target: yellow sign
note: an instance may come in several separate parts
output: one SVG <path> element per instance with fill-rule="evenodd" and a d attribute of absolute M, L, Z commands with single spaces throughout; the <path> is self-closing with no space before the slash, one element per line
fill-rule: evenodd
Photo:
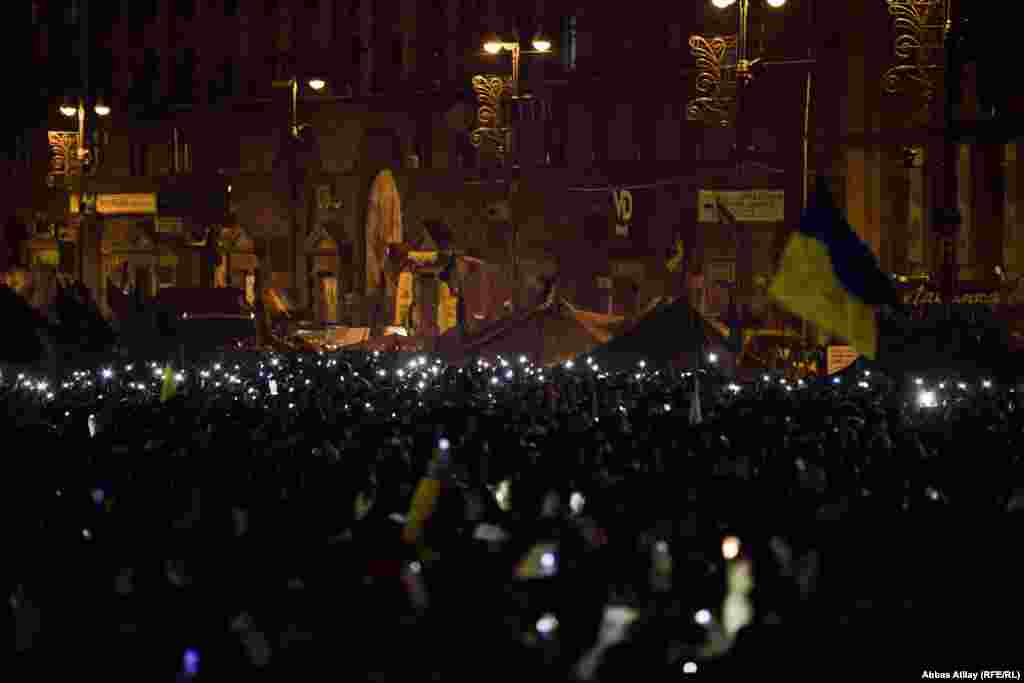
<path fill-rule="evenodd" d="M 407 326 L 412 305 L 413 295 L 413 286 L 414 282 L 412 273 L 404 272 L 399 275 L 398 284 L 396 294 L 396 301 L 394 325 L 399 326 Z"/>
<path fill-rule="evenodd" d="M 157 213 L 157 195 L 153 193 L 121 193 L 117 194 L 103 194 L 95 195 L 95 213 L 108 215 L 115 214 L 144 214 L 148 215 Z M 81 209 L 81 198 L 76 192 L 70 195 L 70 213 L 79 213 Z"/>
<path fill-rule="evenodd" d="M 861 355 L 851 346 L 829 346 L 827 352 L 827 371 L 829 375 L 834 374 L 843 370 L 853 364 Z"/>
<path fill-rule="evenodd" d="M 98 214 L 157 214 L 157 195 L 153 193 L 123 193 L 121 194 L 98 194 L 96 208 Z"/>
<path fill-rule="evenodd" d="M 408 254 L 408 259 L 418 265 L 431 265 L 436 263 L 438 259 L 438 252 L 434 251 L 429 252 L 423 251 L 410 251 Z"/>
<path fill-rule="evenodd" d="M 448 330 L 456 326 L 457 322 L 457 298 L 451 294 L 450 286 L 446 283 L 442 282 L 439 286 L 439 294 L 438 321 L 439 333 L 443 334 Z"/>

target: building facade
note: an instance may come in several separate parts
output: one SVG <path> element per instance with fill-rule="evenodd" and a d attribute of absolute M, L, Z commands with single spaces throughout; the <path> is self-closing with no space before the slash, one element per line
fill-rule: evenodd
<path fill-rule="evenodd" d="M 757 6 L 751 14 L 752 50 L 770 60 L 815 59 L 806 169 L 803 158 L 807 66 L 770 67 L 751 88 L 749 127 L 761 164 L 739 176 L 730 160 L 735 129 L 688 120 L 698 70 L 688 37 L 736 33 L 735 9 L 723 13 L 703 2 L 654 5 L 647 13 L 567 0 L 503 3 L 493 0 L 144 0 L 128 3 L 39 0 L 36 59 L 52 85 L 43 95 L 46 125 L 24 129 L 31 159 L 20 173 L 27 188 L 9 214 L 28 226 L 31 239 L 18 248 L 23 263 L 60 263 L 97 290 L 126 272 L 157 285 L 243 284 L 246 274 L 259 268 L 266 284 L 287 290 L 301 307 L 313 303 L 321 279 L 332 276 L 355 310 L 382 287 L 367 280 L 369 189 L 381 170 L 391 169 L 402 205 L 403 242 L 426 241 L 425 220 L 448 224 L 459 250 L 505 266 L 530 300 L 556 272 L 567 297 L 586 307 L 627 313 L 652 297 L 702 285 L 709 313 L 724 308 L 721 284 L 737 284 L 752 307 L 765 309 L 763 290 L 803 206 L 805 173 L 827 175 L 850 220 L 891 272 L 935 270 L 929 230 L 937 140 L 907 114 L 908 101 L 884 94 L 882 76 L 893 60 L 890 23 L 884 3 L 846 3 L 815 12 L 813 0 L 791 0 L 780 12 Z M 961 278 L 982 278 L 996 263 L 1020 271 L 1016 222 L 1016 146 L 964 146 L 961 200 L 965 216 Z M 505 119 L 516 131 L 507 150 L 471 143 L 486 96 L 472 86 L 474 75 L 508 76 L 513 66 L 506 52 L 493 57 L 480 49 L 488 31 L 517 35 L 525 48 L 538 30 L 552 37 L 552 54 L 522 54 L 518 90 L 544 104 Z M 73 125 L 56 111 L 62 91 L 78 87 L 110 103 L 109 117 L 88 116 L 87 137 L 95 159 L 86 175 L 61 174 L 51 132 L 72 132 Z M 726 190 L 783 191 L 774 219 L 734 226 L 701 212 L 700 197 Z M 683 238 L 693 279 L 666 269 L 664 260 L 677 238 Z M 303 129 L 297 141 L 291 135 L 290 80 L 300 85 L 294 119 Z M 81 35 L 82 20 L 89 21 L 88 41 L 54 37 Z M 317 93 L 304 87 L 312 76 L 328 85 Z M 908 164 L 907 147 L 921 152 Z"/>

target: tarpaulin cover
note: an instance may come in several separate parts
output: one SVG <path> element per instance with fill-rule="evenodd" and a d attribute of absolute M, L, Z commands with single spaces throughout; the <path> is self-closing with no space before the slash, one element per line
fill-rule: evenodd
<path fill-rule="evenodd" d="M 294 308 L 287 296 L 280 288 L 264 288 L 263 293 L 263 298 L 264 306 L 270 311 L 272 315 L 290 315 Z"/>
<path fill-rule="evenodd" d="M 513 299 L 515 289 L 510 280 L 498 265 L 487 263 L 476 258 L 460 256 L 457 260 L 457 280 L 461 283 L 463 291 L 467 333 L 473 334 L 482 331 L 487 322 L 503 317 L 504 303 Z"/>
<path fill-rule="evenodd" d="M 726 339 L 711 323 L 692 308 L 686 300 L 681 298 L 673 300 L 665 298 L 659 301 L 628 330 L 588 354 L 602 369 L 623 370 L 634 369 L 641 360 L 655 366 L 670 366 L 681 370 L 697 366 L 700 353 L 715 353 L 720 366 L 727 371 L 733 366 L 732 354 L 727 351 Z M 699 359 L 700 364 L 704 364 L 707 359 Z"/>
<path fill-rule="evenodd" d="M 366 341 L 344 347 L 346 351 L 410 352 L 415 353 L 430 351 L 432 340 L 414 336 L 407 336 L 395 334 L 373 336 Z"/>
<path fill-rule="evenodd" d="M 17 363 L 32 363 L 43 358 L 46 351 L 42 335 L 46 325 L 46 319 L 24 299 L 8 286 L 0 283 L 0 308 L 7 330 L 0 343 L 0 362 Z"/>
<path fill-rule="evenodd" d="M 534 363 L 546 366 L 563 362 L 597 347 L 611 339 L 626 323 L 622 317 L 595 313 L 578 309 L 564 299 L 553 299 L 520 316 L 512 317 L 498 321 L 461 343 L 457 343 L 458 333 L 454 330 L 443 336 L 444 342 L 439 345 L 439 351 L 450 362 L 465 362 L 477 356 L 486 357 L 500 355 L 509 357 L 525 355 Z"/>
<path fill-rule="evenodd" d="M 249 311 L 244 302 L 245 298 L 244 291 L 238 288 L 199 288 L 169 287 L 161 290 L 157 293 L 154 302 L 157 307 L 171 310 L 192 315 L 241 315 Z"/>

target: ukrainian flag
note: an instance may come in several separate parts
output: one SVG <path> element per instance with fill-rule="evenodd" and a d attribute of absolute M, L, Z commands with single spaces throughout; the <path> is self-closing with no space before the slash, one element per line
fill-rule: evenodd
<path fill-rule="evenodd" d="M 790 237 L 769 293 L 784 308 L 814 323 L 827 332 L 843 338 L 859 352 L 872 360 L 877 356 L 878 334 L 874 306 L 896 303 L 896 292 L 891 279 L 882 272 L 875 256 L 849 225 L 836 207 L 823 178 L 819 177 L 816 184 L 816 203 L 805 212 L 799 230 Z"/>

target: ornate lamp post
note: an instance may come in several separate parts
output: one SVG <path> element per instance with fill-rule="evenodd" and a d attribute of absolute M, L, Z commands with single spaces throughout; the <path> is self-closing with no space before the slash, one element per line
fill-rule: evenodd
<path fill-rule="evenodd" d="M 480 147 L 486 139 L 497 146 L 499 159 L 504 160 L 513 131 L 502 115 L 502 100 L 508 97 L 514 106 L 521 102 L 519 88 L 521 55 L 538 55 L 551 53 L 553 42 L 542 33 L 538 32 L 531 42 L 533 50 L 522 51 L 520 41 L 504 42 L 496 35 L 492 34 L 485 39 L 483 49 L 488 55 L 497 55 L 503 52 L 511 52 L 512 72 L 508 78 L 492 75 L 477 75 L 473 77 L 472 84 L 478 99 L 477 127 L 471 132 L 471 142 L 476 147 Z"/>
<path fill-rule="evenodd" d="M 943 205 L 933 207 L 932 226 L 940 252 L 940 280 L 943 298 L 948 304 L 956 295 L 958 271 L 956 243 L 962 220 L 958 204 L 958 150 L 955 126 L 955 109 L 958 98 L 957 90 L 961 65 L 956 48 L 960 39 L 959 19 L 955 0 L 886 0 L 889 13 L 893 18 L 895 64 L 882 75 L 883 91 L 890 95 L 905 95 L 913 88 L 920 103 L 915 115 L 920 118 L 931 112 L 934 120 L 942 120 L 944 136 L 941 158 L 936 161 L 939 171 L 935 179 L 935 196 Z M 943 100 L 936 101 L 936 75 L 944 73 L 945 91 Z M 941 107 L 932 109 L 933 104 Z"/>
<path fill-rule="evenodd" d="M 77 131 L 72 145 L 67 145 L 63 153 L 67 156 L 73 155 L 75 163 L 71 163 L 71 159 L 65 158 L 65 172 L 69 177 L 68 189 L 77 194 L 79 198 L 79 211 L 78 252 L 75 267 L 77 279 L 88 284 L 94 268 L 100 268 L 100 262 L 88 257 L 92 256 L 99 260 L 101 236 L 95 233 L 95 227 L 86 210 L 87 204 L 85 200 L 87 190 L 86 175 L 95 171 L 99 158 L 97 151 L 88 144 L 88 110 L 86 97 L 80 94 L 77 98 L 67 99 L 59 108 L 60 113 L 69 118 L 77 119 Z M 98 117 L 108 117 L 112 110 L 100 97 L 93 102 L 92 112 Z M 97 273 L 96 283 L 91 283 L 98 306 L 103 306 L 104 297 L 100 296 L 102 285 Z M 62 255 L 67 247 L 59 232 L 54 236 L 58 241 L 58 250 Z"/>
<path fill-rule="evenodd" d="M 512 70 L 509 78 L 492 75 L 477 75 L 473 77 L 472 84 L 478 100 L 477 127 L 470 133 L 470 140 L 473 146 L 479 148 L 486 140 L 495 146 L 498 159 L 502 166 L 510 171 L 506 183 L 506 199 L 512 231 L 512 242 L 513 278 L 516 282 L 518 305 L 522 305 L 523 290 L 518 258 L 518 229 L 512 214 L 512 196 L 515 190 L 510 164 L 506 156 L 510 148 L 515 153 L 517 142 L 515 135 L 514 123 L 522 117 L 522 109 L 537 104 L 532 96 L 520 94 L 519 84 L 521 56 L 550 54 L 553 42 L 540 30 L 531 41 L 532 50 L 523 51 L 518 40 L 506 42 L 493 33 L 484 39 L 483 50 L 490 55 L 497 55 L 503 52 L 511 52 Z M 503 106 L 507 97 L 510 107 Z"/>
<path fill-rule="evenodd" d="M 308 303 L 309 284 L 305 280 L 305 262 L 303 248 L 305 241 L 299 218 L 300 179 L 298 154 L 302 131 L 309 125 L 298 123 L 298 100 L 300 89 L 300 79 L 296 74 L 287 79 L 275 80 L 272 84 L 274 88 L 289 90 L 288 135 L 284 152 L 290 196 L 289 200 L 291 231 L 290 238 L 295 276 L 294 288 L 297 294 L 297 305 L 303 309 Z M 307 84 L 313 91 L 319 92 L 327 86 L 325 79 L 318 76 L 308 79 Z M 263 286 L 261 282 L 257 282 L 257 287 Z"/>
<path fill-rule="evenodd" d="M 765 62 L 758 58 L 751 59 L 748 36 L 749 30 L 750 0 L 739 0 L 737 33 L 733 35 L 708 37 L 693 34 L 689 39 L 689 45 L 697 65 L 696 97 L 689 102 L 687 113 L 689 119 L 723 127 L 734 126 L 736 133 L 734 159 L 736 165 L 733 183 L 741 183 L 746 167 L 756 165 L 776 174 L 782 171 L 753 163 L 750 158 L 755 151 L 751 139 L 751 128 L 745 112 L 747 89 L 755 76 L 768 66 L 809 65 L 814 63 L 814 59 Z M 733 220 L 727 211 L 720 211 L 719 215 L 724 216 L 733 227 L 737 247 L 736 298 L 749 304 L 753 291 L 753 247 L 750 227 Z M 808 116 L 811 93 L 811 76 L 808 72 L 805 102 L 803 193 L 806 204 Z M 738 0 L 711 0 L 711 4 L 718 9 L 725 10 L 736 4 Z M 772 9 L 782 8 L 787 0 L 765 0 L 765 4 Z M 726 58 L 734 54 L 735 62 L 728 64 Z"/>

